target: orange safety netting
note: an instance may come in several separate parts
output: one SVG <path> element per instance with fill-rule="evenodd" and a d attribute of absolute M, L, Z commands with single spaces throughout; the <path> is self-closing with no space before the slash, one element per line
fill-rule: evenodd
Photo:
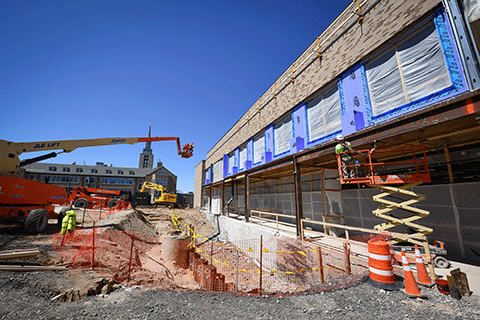
<path fill-rule="evenodd" d="M 366 267 L 362 265 L 350 275 L 345 269 L 343 262 L 343 251 L 337 248 L 319 247 L 312 243 L 295 239 L 261 239 L 226 242 L 213 241 L 195 233 L 190 233 L 190 238 L 186 239 L 172 237 L 164 238 L 118 230 L 94 227 L 77 230 L 74 235 L 68 234 L 64 237 L 59 234 L 54 235 L 53 240 L 54 249 L 70 267 L 72 274 L 86 269 L 92 270 L 117 282 L 155 287 L 162 290 L 222 292 L 236 294 L 294 294 L 342 288 L 358 281 L 364 277 Z M 177 228 L 181 227 L 180 222 L 172 215 L 172 220 Z"/>

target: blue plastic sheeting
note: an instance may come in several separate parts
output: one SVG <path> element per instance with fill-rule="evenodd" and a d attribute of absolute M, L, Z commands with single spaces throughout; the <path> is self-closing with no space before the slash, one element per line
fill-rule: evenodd
<path fill-rule="evenodd" d="M 370 119 L 367 116 L 367 99 L 369 99 L 364 88 L 364 84 L 362 80 L 362 65 L 358 64 L 340 77 L 341 86 L 342 90 L 339 90 L 344 111 L 341 116 L 342 129 L 342 133 L 346 136 L 364 128 L 368 124 Z"/>

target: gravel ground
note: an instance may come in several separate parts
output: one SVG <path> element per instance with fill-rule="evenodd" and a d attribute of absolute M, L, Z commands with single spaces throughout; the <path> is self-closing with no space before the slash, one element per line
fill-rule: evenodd
<path fill-rule="evenodd" d="M 0 271 L 0 319 L 174 319 L 210 319 L 359 319 L 480 319 L 480 298 L 477 293 L 457 300 L 441 293 L 435 288 L 422 288 L 422 292 L 428 294 L 428 299 L 410 298 L 398 291 L 390 292 L 375 288 L 361 281 L 350 287 L 334 291 L 327 291 L 304 295 L 273 297 L 236 296 L 224 294 L 220 295 L 198 292 L 172 292 L 142 287 L 122 286 L 109 294 L 96 294 L 74 302 L 62 302 L 58 295 L 74 289 L 84 288 L 98 281 L 98 276 L 91 272 L 84 272 L 74 275 L 66 271 L 48 271 L 20 272 Z M 31 259 L 3 261 L 2 264 L 17 264 L 50 265 L 62 262 L 51 251 L 52 235 L 58 232 L 58 226 L 51 225 L 45 234 L 32 236 L 23 234 L 21 229 L 0 229 L 0 250 L 7 250 L 36 247 L 40 249 L 42 253 L 38 259 Z M 207 225 L 202 225 L 201 217 L 193 217 L 192 212 L 185 211 L 178 214 L 199 220 L 187 221 L 196 225 L 200 231 L 206 233 L 211 232 Z"/>
<path fill-rule="evenodd" d="M 45 279 L 59 277 L 62 272 L 0 272 L 0 319 L 165 319 L 322 319 L 480 319 L 480 301 L 478 295 L 464 296 L 460 301 L 442 294 L 435 288 L 427 288 L 421 290 L 428 295 L 428 299 L 410 298 L 398 291 L 390 292 L 375 288 L 363 282 L 346 289 L 305 295 L 274 297 L 262 297 L 219 295 L 195 292 L 187 293 L 168 292 L 142 287 L 125 286 L 107 295 L 90 296 L 82 300 L 70 303 L 63 303 L 52 299 L 57 293 L 44 286 Z"/>

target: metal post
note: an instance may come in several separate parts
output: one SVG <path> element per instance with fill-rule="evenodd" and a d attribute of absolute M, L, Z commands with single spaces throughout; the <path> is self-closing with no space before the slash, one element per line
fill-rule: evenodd
<path fill-rule="evenodd" d="M 345 270 L 346 274 L 349 275 L 351 274 L 350 254 L 350 251 L 348 247 L 348 245 L 345 241 L 345 243 L 343 243 L 344 256 Z"/>
<path fill-rule="evenodd" d="M 452 170 L 451 162 L 449 150 L 446 146 L 444 149 L 446 161 L 447 162 L 447 166 L 449 177 L 450 183 L 454 183 L 453 171 Z"/>
<path fill-rule="evenodd" d="M 321 183 L 322 201 L 322 214 L 323 222 L 326 223 L 328 222 L 326 214 L 325 195 L 325 171 L 322 167 L 321 174 Z M 324 233 L 326 235 L 327 235 L 329 231 L 327 226 L 323 225 Z"/>
<path fill-rule="evenodd" d="M 221 190 L 220 195 L 221 199 L 220 197 L 221 214 L 224 215 L 225 211 L 224 213 L 224 200 L 225 184 L 225 180 L 222 180 Z"/>
<path fill-rule="evenodd" d="M 293 156 L 293 169 L 295 190 L 296 218 L 296 223 L 297 237 L 301 237 L 302 235 L 301 225 L 301 221 L 303 218 L 303 207 L 302 198 L 301 177 L 301 173 L 299 163 L 298 165 L 296 156 Z"/>
<path fill-rule="evenodd" d="M 130 254 L 129 263 L 128 275 L 127 280 L 127 284 L 130 280 L 131 269 L 132 261 L 133 252 L 134 242 L 134 233 L 132 233 L 131 238 L 132 238 Z"/>
<path fill-rule="evenodd" d="M 210 258 L 210 265 L 214 266 L 213 265 L 213 242 L 214 241 L 210 240 L 211 245 Z"/>
<path fill-rule="evenodd" d="M 84 207 L 83 210 L 82 222 L 81 227 L 82 229 L 84 226 L 84 219 L 85 217 L 86 207 Z"/>
<path fill-rule="evenodd" d="M 260 269 L 259 276 L 260 274 L 259 289 L 259 293 L 261 296 L 262 292 L 262 278 L 263 260 L 263 235 L 261 235 L 260 238 Z"/>
<path fill-rule="evenodd" d="M 236 262 L 236 291 L 239 291 L 239 271 L 238 273 L 239 267 L 239 251 L 237 248 L 236 253 L 236 259 L 237 257 Z"/>
<path fill-rule="evenodd" d="M 209 209 L 210 213 L 214 212 L 212 210 L 212 186 L 210 183 L 209 194 Z"/>
<path fill-rule="evenodd" d="M 317 250 L 318 264 L 319 275 L 320 279 L 320 283 L 323 284 L 324 282 L 324 277 L 323 262 L 322 257 L 321 248 L 317 246 Z"/>
<path fill-rule="evenodd" d="M 250 194 L 249 187 L 249 175 L 247 174 L 245 174 L 245 221 L 248 222 L 249 222 L 249 192 Z"/>
<path fill-rule="evenodd" d="M 436 278 L 437 280 L 437 276 L 435 273 L 433 262 L 431 257 L 431 253 L 427 237 L 425 237 L 425 241 L 423 245 L 425 249 L 426 261 L 428 263 L 430 274 L 431 279 L 435 280 Z"/>
<path fill-rule="evenodd" d="M 95 265 L 94 261 L 95 251 L 95 237 L 96 233 L 95 228 L 95 221 L 93 221 L 93 225 L 92 244 L 92 260 L 91 262 L 92 266 L 92 270 L 94 270 L 94 265 Z"/>
<path fill-rule="evenodd" d="M 103 203 L 101 203 L 99 214 L 99 217 L 98 222 L 101 218 L 101 215 L 102 211 Z"/>

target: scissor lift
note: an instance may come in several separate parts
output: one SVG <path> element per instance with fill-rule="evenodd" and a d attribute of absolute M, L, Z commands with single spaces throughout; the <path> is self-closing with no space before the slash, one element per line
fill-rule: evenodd
<path fill-rule="evenodd" d="M 413 222 L 429 215 L 428 211 L 411 206 L 425 199 L 424 195 L 419 194 L 406 189 L 431 181 L 424 146 L 418 145 L 356 151 L 350 154 L 357 164 L 342 165 L 341 154 L 337 155 L 340 180 L 342 184 L 363 183 L 368 186 L 382 190 L 380 194 L 370 197 L 374 201 L 378 202 L 382 205 L 372 212 L 375 216 L 385 219 L 387 222 L 374 226 L 375 230 L 385 231 L 399 225 L 407 226 L 410 231 L 415 231 L 411 235 L 423 236 L 432 233 L 432 229 Z M 343 168 L 356 170 L 356 178 L 343 178 Z M 393 244 L 407 241 L 415 244 L 424 245 L 419 240 L 396 238 L 391 240 Z M 409 211 L 409 215 L 402 217 L 397 217 L 392 214 L 395 209 Z M 401 198 L 400 203 L 385 198 L 393 195 L 401 195 L 397 197 L 389 197 L 397 199 Z M 399 187 L 391 186 L 401 184 Z"/>

